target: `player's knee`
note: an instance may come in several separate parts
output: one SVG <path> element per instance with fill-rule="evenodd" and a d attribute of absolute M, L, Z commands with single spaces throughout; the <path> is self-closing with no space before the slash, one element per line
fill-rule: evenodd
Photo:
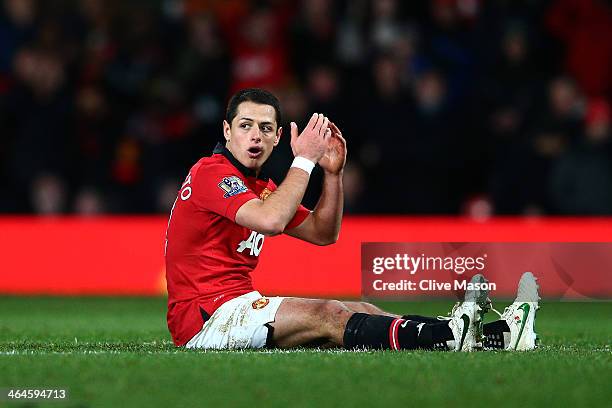
<path fill-rule="evenodd" d="M 329 339 L 342 328 L 352 313 L 342 302 L 335 300 L 318 300 L 309 311 L 311 317 L 309 320 L 311 324 L 310 329 L 317 338 Z"/>
<path fill-rule="evenodd" d="M 319 306 L 318 314 L 320 318 L 326 321 L 333 322 L 342 318 L 345 314 L 350 312 L 348 308 L 341 302 L 336 300 L 323 300 Z"/>

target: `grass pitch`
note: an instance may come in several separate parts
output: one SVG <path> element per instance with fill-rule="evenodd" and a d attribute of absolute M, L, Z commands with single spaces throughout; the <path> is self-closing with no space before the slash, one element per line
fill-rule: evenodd
<path fill-rule="evenodd" d="M 610 383 L 612 376 L 612 302 L 590 303 L 543 303 L 536 324 L 542 345 L 537 351 L 520 353 L 500 352 L 456 353 L 430 352 L 354 352 L 302 350 L 294 351 L 200 352 L 177 349 L 171 344 L 165 321 L 165 298 L 30 298 L 0 297 L 0 389 L 54 388 L 68 390 L 69 399 L 61 402 L 0 400 L 0 405 L 19 406 L 121 407 L 125 406 L 188 407 L 277 406 L 281 407 L 456 406 L 608 406 L 612 398 Z M 445 314 L 450 308 L 450 302 L 382 303 L 385 308 L 396 312 L 430 315 Z"/>

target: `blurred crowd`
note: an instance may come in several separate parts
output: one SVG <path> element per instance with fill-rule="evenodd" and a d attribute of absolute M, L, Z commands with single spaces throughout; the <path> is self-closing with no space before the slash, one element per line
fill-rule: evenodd
<path fill-rule="evenodd" d="M 285 129 L 290 120 L 302 125 L 312 112 L 323 112 L 338 124 L 348 141 L 349 161 L 345 170 L 346 211 L 350 213 L 463 214 L 481 218 L 494 214 L 612 214 L 612 147 L 610 125 L 610 103 L 612 95 L 612 4 L 605 0 L 412 0 L 313 0 L 293 1 L 187 0 L 2 0 L 0 14 L 0 212 L 52 214 L 143 213 L 167 212 L 189 167 L 222 140 L 221 125 L 227 100 L 234 91 L 246 87 L 265 87 L 280 98 Z M 279 183 L 293 158 L 285 136 L 266 167 Z M 319 197 L 321 173 L 315 173 L 305 200 L 311 208 Z"/>

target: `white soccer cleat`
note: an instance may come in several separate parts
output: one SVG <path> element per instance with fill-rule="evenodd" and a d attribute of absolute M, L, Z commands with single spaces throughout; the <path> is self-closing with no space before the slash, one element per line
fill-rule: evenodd
<path fill-rule="evenodd" d="M 535 324 L 536 312 L 539 308 L 538 303 L 540 299 L 538 292 L 539 287 L 534 276 L 531 272 L 525 272 L 520 279 L 517 292 L 517 296 L 514 302 L 501 313 L 494 309 L 493 310 L 500 315 L 501 320 L 505 320 L 510 329 L 510 338 L 505 347 L 506 350 L 516 350 L 521 351 L 532 350 L 537 347 L 537 336 L 535 332 Z"/>
<path fill-rule="evenodd" d="M 487 310 L 486 305 L 488 293 L 487 281 L 482 274 L 477 274 L 471 280 L 466 291 L 464 301 L 456 304 L 453 308 L 449 317 L 438 317 L 441 319 L 449 320 L 448 324 L 453 333 L 454 339 L 454 351 L 471 351 L 482 348 L 482 319 L 483 315 Z"/>

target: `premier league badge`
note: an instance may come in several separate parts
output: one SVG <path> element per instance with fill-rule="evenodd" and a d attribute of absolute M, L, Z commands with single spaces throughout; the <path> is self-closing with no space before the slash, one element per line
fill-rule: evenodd
<path fill-rule="evenodd" d="M 225 193 L 223 198 L 227 198 L 246 192 L 248 189 L 240 178 L 235 176 L 230 176 L 228 177 L 224 177 L 218 185 Z"/>

